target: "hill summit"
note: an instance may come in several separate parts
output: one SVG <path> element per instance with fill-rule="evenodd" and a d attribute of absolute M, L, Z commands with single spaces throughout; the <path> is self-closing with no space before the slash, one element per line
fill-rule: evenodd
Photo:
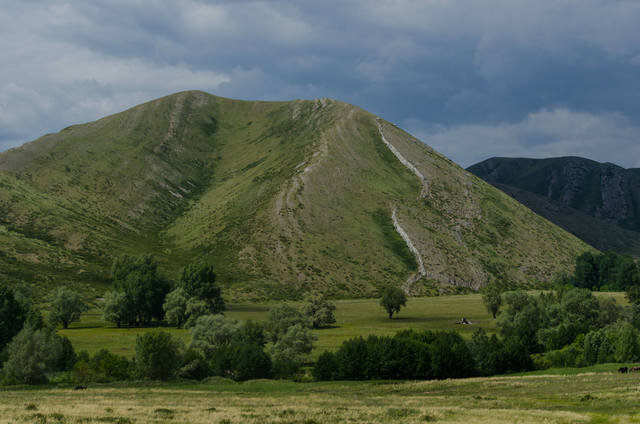
<path fill-rule="evenodd" d="M 161 98 L 87 124 L 73 126 L 0 154 L 0 278 L 11 281 L 29 281 L 41 287 L 74 283 L 100 294 L 108 283 L 108 269 L 115 255 L 154 253 L 165 272 L 174 278 L 181 266 L 199 257 L 212 261 L 229 297 L 258 299 L 296 297 L 309 290 L 318 290 L 333 296 L 372 296 L 382 285 L 395 284 L 414 294 L 454 290 L 459 286 L 477 288 L 496 278 L 523 285 L 534 285 L 560 270 L 568 270 L 575 256 L 590 247 L 539 216 L 395 126 L 355 106 L 329 99 L 268 102 L 231 100 L 192 90 Z"/>

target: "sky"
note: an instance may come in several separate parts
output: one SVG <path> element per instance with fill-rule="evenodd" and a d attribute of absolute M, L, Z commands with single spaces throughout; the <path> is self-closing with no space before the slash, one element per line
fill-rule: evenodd
<path fill-rule="evenodd" d="M 258 100 L 333 98 L 359 106 L 395 123 L 464 167 L 493 156 L 528 157 L 581 156 L 626 167 L 640 166 L 640 0 L 348 0 L 246 1 L 146 0 L 0 1 L 0 151 L 71 125 L 90 121 L 152 99 L 183 90 L 197 89 L 225 97 Z"/>

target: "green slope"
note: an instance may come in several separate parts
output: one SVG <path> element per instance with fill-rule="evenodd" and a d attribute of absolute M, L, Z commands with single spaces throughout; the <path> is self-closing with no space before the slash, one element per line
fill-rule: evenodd
<path fill-rule="evenodd" d="M 575 255 L 589 247 L 533 213 L 514 200 L 460 168 L 403 131 L 354 106 L 331 100 L 279 102 L 252 102 L 224 99 L 200 92 L 185 92 L 162 98 L 88 124 L 77 125 L 0 154 L 0 239 L 0 278 L 33 282 L 44 288 L 59 284 L 79 284 L 98 293 L 106 286 L 111 258 L 122 253 L 152 253 L 157 255 L 165 272 L 174 278 L 182 265 L 199 256 L 213 261 L 230 298 L 289 298 L 317 288 L 333 296 L 371 296 L 382 284 L 400 284 L 413 293 L 453 290 L 460 286 L 477 288 L 492 278 L 502 278 L 517 284 L 535 285 L 559 269 L 568 269 Z M 408 169 L 385 144 L 380 133 L 415 169 Z M 415 173 L 424 174 L 429 186 L 429 194 L 421 197 L 422 183 Z M 413 253 L 395 227 L 401 225 L 414 249 Z M 425 265 L 424 276 L 419 272 L 418 259 Z"/>

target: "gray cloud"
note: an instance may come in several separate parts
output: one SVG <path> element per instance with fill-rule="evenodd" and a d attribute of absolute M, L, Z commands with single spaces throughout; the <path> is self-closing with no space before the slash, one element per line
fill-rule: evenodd
<path fill-rule="evenodd" d="M 510 156 L 539 158 L 563 156 L 581 156 L 619 164 L 626 164 L 630 167 L 640 167 L 640 144 L 638 140 L 640 129 L 620 114 L 602 114 L 578 113 L 565 109 L 539 111 L 529 115 L 520 122 L 495 125 L 465 124 L 449 127 L 433 126 L 429 128 L 418 119 L 408 119 L 404 123 L 417 136 L 447 156 L 458 158 L 458 163 L 466 167 L 492 156 Z"/>
<path fill-rule="evenodd" d="M 233 98 L 280 100 L 294 98 L 332 97 L 353 103 L 426 136 L 424 141 L 449 146 L 440 149 L 462 164 L 474 160 L 463 147 L 455 148 L 453 135 L 466 140 L 471 129 L 493 139 L 476 142 L 478 160 L 493 154 L 523 156 L 545 151 L 588 155 L 595 160 L 604 160 L 610 142 L 632 153 L 640 126 L 640 56 L 639 35 L 640 2 L 632 0 L 572 0 L 560 1 L 488 0 L 483 2 L 398 0 L 308 1 L 181 1 L 157 0 L 35 1 L 2 3 L 0 10 L 0 47 L 4 53 L 0 70 L 0 149 L 79 122 L 89 121 L 156 97 L 185 89 L 198 89 Z M 556 124 L 545 135 L 546 145 L 565 146 L 557 149 L 535 150 L 533 141 L 548 121 L 541 120 L 546 113 L 574 124 L 589 117 L 602 120 L 597 132 L 580 141 L 570 126 Z M 635 156 L 622 154 L 618 163 L 627 166 L 637 165 Z M 536 122 L 540 131 L 515 130 Z M 624 129 L 603 122 L 625 123 Z"/>

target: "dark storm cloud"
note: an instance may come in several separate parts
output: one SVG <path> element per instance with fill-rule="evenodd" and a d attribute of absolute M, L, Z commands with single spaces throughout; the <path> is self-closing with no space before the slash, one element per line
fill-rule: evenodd
<path fill-rule="evenodd" d="M 183 89 L 200 89 L 223 96 L 248 99 L 277 99 L 331 97 L 354 103 L 403 126 L 464 166 L 492 155 L 540 156 L 578 154 L 631 166 L 640 166 L 637 148 L 640 123 L 640 55 L 639 38 L 640 2 L 587 0 L 571 1 L 442 1 L 243 1 L 213 2 L 191 1 L 109 1 L 9 2 L 0 9 L 0 45 L 5 53 L 0 71 L 0 149 L 74 123 L 95 119 L 149 99 Z"/>

